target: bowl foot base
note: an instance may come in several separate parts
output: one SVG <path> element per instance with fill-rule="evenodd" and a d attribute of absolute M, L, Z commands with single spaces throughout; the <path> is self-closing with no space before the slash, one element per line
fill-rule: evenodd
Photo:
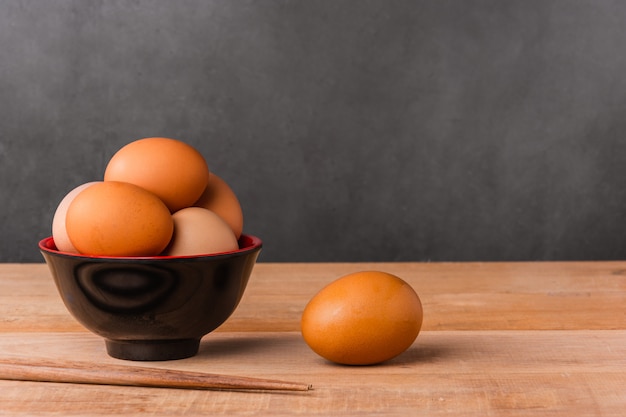
<path fill-rule="evenodd" d="M 110 356 L 119 359 L 138 361 L 161 361 L 181 359 L 191 357 L 197 354 L 199 347 L 200 339 L 183 339 L 179 340 L 158 340 L 154 341 L 144 340 L 105 340 L 107 352 Z"/>

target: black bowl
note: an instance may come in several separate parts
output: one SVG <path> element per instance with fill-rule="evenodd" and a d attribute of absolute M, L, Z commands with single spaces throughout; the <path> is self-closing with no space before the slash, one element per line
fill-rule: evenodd
<path fill-rule="evenodd" d="M 57 251 L 52 236 L 40 241 L 39 248 L 51 272 L 62 300 L 70 313 L 87 329 L 104 338 L 108 355 L 125 360 L 152 361 L 180 359 L 193 356 L 197 353 L 201 338 L 223 324 L 231 315 L 239 304 L 262 246 L 261 239 L 250 235 L 242 235 L 239 241 L 239 250 L 212 255 L 169 257 L 120 257 L 88 256 Z"/>

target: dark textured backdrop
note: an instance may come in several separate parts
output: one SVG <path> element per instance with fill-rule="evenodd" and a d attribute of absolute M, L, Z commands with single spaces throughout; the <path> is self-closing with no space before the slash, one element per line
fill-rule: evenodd
<path fill-rule="evenodd" d="M 123 144 L 149 135 L 180 138 L 197 147 L 209 161 L 210 168 L 229 182 L 243 204 L 246 232 L 259 235 L 266 242 L 260 261 L 361 261 L 607 259 L 626 259 L 626 2 L 598 0 L 337 1 L 149 0 L 144 1 L 0 0 L 0 262 L 42 261 L 35 242 L 49 234 L 53 211 L 65 193 L 80 183 L 101 179 L 106 162 Z"/>

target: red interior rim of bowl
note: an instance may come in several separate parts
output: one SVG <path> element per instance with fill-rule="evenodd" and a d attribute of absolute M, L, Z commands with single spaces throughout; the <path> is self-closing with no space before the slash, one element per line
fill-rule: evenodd
<path fill-rule="evenodd" d="M 167 260 L 190 259 L 225 256 L 230 255 L 250 252 L 262 248 L 262 243 L 261 239 L 255 236 L 242 234 L 239 240 L 239 249 L 232 251 L 216 253 L 184 256 L 160 256 L 138 257 L 122 257 L 110 256 L 88 255 L 59 251 L 56 247 L 52 236 L 42 239 L 39 243 L 40 250 L 51 253 L 73 257 L 81 257 L 91 259 L 95 259 L 140 260 Z"/>

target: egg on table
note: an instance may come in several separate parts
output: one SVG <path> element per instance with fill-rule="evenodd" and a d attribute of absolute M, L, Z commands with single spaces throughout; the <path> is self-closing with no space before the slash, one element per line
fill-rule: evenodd
<path fill-rule="evenodd" d="M 379 271 L 364 271 L 346 275 L 329 284 L 313 297 L 306 306 L 301 317 L 301 330 L 304 340 L 311 349 L 323 358 L 336 363 L 348 365 L 370 365 L 384 362 L 402 353 L 412 345 L 420 331 L 423 318 L 423 312 L 421 302 L 417 294 L 409 284 L 397 276 Z"/>

